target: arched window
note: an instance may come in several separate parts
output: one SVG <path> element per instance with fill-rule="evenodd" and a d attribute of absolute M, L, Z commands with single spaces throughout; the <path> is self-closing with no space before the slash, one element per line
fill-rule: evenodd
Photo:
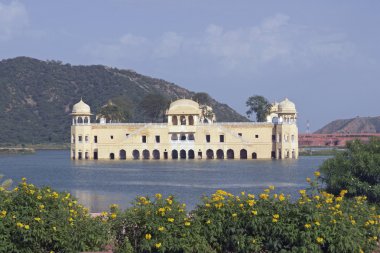
<path fill-rule="evenodd" d="M 155 150 L 157 149 L 153 150 L 152 156 L 153 154 L 153 159 L 158 160 L 160 159 L 160 154 L 159 150 Z"/>
<path fill-rule="evenodd" d="M 224 154 L 223 150 L 219 149 L 218 149 L 216 153 L 217 157 L 217 159 L 224 159 Z"/>
<path fill-rule="evenodd" d="M 176 141 L 178 140 L 178 135 L 176 134 L 172 134 L 171 136 L 171 140 Z"/>
<path fill-rule="evenodd" d="M 181 125 L 186 125 L 186 117 L 185 116 L 181 116 L 180 119 Z"/>
<path fill-rule="evenodd" d="M 88 117 L 85 117 L 84 119 L 84 123 L 87 124 L 89 123 Z"/>
<path fill-rule="evenodd" d="M 172 116 L 172 124 L 174 125 L 178 125 L 178 121 L 177 116 Z"/>
<path fill-rule="evenodd" d="M 133 155 L 133 159 L 136 160 L 140 159 L 140 152 L 137 150 L 133 150 L 132 155 Z"/>
<path fill-rule="evenodd" d="M 126 160 L 126 151 L 123 149 L 119 151 L 119 156 L 120 160 Z"/>
<path fill-rule="evenodd" d="M 258 153 L 254 152 L 252 154 L 252 159 L 257 159 L 257 154 Z"/>
<path fill-rule="evenodd" d="M 188 134 L 188 140 L 193 141 L 194 141 L 195 137 L 194 139 L 194 134 Z"/>
<path fill-rule="evenodd" d="M 232 149 L 228 149 L 227 152 L 227 159 L 234 159 L 234 151 Z"/>
<path fill-rule="evenodd" d="M 181 150 L 180 153 L 180 158 L 182 159 L 186 159 L 186 151 L 185 150 Z"/>
<path fill-rule="evenodd" d="M 114 153 L 110 153 L 110 160 L 114 160 L 115 158 L 115 157 Z"/>
<path fill-rule="evenodd" d="M 83 121 L 82 117 L 78 117 L 77 122 L 78 124 L 82 124 L 83 122 Z"/>
<path fill-rule="evenodd" d="M 206 151 L 207 160 L 208 159 L 214 159 L 214 154 L 213 150 L 209 149 Z"/>
<path fill-rule="evenodd" d="M 189 125 L 194 125 L 194 118 L 191 114 L 189 117 Z"/>
<path fill-rule="evenodd" d="M 247 159 L 247 150 L 245 149 L 241 149 L 240 152 L 240 159 Z"/>
<path fill-rule="evenodd" d="M 194 150 L 190 149 L 188 152 L 188 159 L 194 159 L 195 157 L 195 155 Z"/>
<path fill-rule="evenodd" d="M 143 159 L 150 159 L 150 152 L 149 151 L 145 149 L 146 150 L 143 150 L 142 156 L 143 154 Z"/>
<path fill-rule="evenodd" d="M 178 151 L 176 150 L 172 150 L 172 159 L 178 159 Z"/>

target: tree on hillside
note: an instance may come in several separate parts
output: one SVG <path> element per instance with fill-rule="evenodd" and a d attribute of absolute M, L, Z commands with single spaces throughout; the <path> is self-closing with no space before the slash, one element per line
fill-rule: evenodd
<path fill-rule="evenodd" d="M 208 93 L 202 92 L 197 92 L 199 93 L 195 93 L 193 97 L 192 98 L 192 99 L 200 104 L 205 105 L 209 105 L 211 101 L 211 98 Z"/>
<path fill-rule="evenodd" d="M 357 196 L 366 195 L 371 202 L 380 203 L 380 139 L 372 138 L 368 144 L 363 143 L 358 140 L 356 140 L 347 144 L 347 150 L 336 154 L 335 157 L 329 159 L 324 162 L 320 168 L 323 175 L 322 179 L 326 185 L 326 190 L 334 194 L 339 194 L 342 189 L 348 190 L 348 196 Z"/>
<path fill-rule="evenodd" d="M 247 105 L 248 109 L 246 113 L 249 118 L 254 112 L 256 114 L 256 118 L 257 122 L 264 122 L 266 121 L 266 117 L 270 112 L 271 106 L 272 106 L 269 102 L 265 97 L 259 95 L 255 95 L 248 98 L 246 102 L 246 107 Z"/>
<path fill-rule="evenodd" d="M 101 107 L 101 108 L 98 114 L 97 113 L 97 118 L 104 118 L 109 122 L 117 123 L 120 122 L 124 122 L 128 120 L 131 116 L 131 115 L 130 111 L 126 108 L 122 108 L 122 107 L 112 102 L 112 100 L 109 100 L 107 104 Z"/>
<path fill-rule="evenodd" d="M 159 121 L 159 119 L 162 119 L 162 123 L 164 121 L 165 117 L 165 111 L 168 107 L 170 102 L 167 98 L 162 95 L 158 94 L 149 94 L 144 97 L 140 103 L 140 107 L 141 109 L 148 118 L 153 122 Z"/>

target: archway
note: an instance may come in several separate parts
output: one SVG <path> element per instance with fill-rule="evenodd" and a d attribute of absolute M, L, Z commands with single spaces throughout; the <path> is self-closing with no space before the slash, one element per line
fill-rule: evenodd
<path fill-rule="evenodd" d="M 194 118 L 191 114 L 189 117 L 189 125 L 194 125 Z"/>
<path fill-rule="evenodd" d="M 93 154 L 93 158 L 94 160 L 98 160 L 98 149 L 94 149 Z"/>
<path fill-rule="evenodd" d="M 178 121 L 177 116 L 172 116 L 172 124 L 174 125 L 178 125 Z"/>
<path fill-rule="evenodd" d="M 115 158 L 115 157 L 114 153 L 110 153 L 110 160 L 114 160 Z"/>
<path fill-rule="evenodd" d="M 126 151 L 123 149 L 119 151 L 119 156 L 120 160 L 126 160 Z"/>
<path fill-rule="evenodd" d="M 172 134 L 171 136 L 171 140 L 176 141 L 178 140 L 178 135 L 176 134 Z"/>
<path fill-rule="evenodd" d="M 252 154 L 252 159 L 257 159 L 257 154 L 258 153 L 254 152 Z"/>
<path fill-rule="evenodd" d="M 194 150 L 189 150 L 188 153 L 188 159 L 194 159 L 195 157 L 195 155 Z"/>
<path fill-rule="evenodd" d="M 182 159 L 186 159 L 186 151 L 185 150 L 181 150 L 180 153 L 180 158 Z"/>
<path fill-rule="evenodd" d="M 190 141 L 194 141 L 195 140 L 194 135 L 195 134 L 190 133 L 192 134 L 188 134 L 188 140 Z"/>
<path fill-rule="evenodd" d="M 84 123 L 86 124 L 90 123 L 88 121 L 88 117 L 85 117 L 84 119 Z"/>
<path fill-rule="evenodd" d="M 140 152 L 137 150 L 133 150 L 132 155 L 133 155 L 133 159 L 136 160 L 140 159 Z"/>
<path fill-rule="evenodd" d="M 150 159 L 150 152 L 149 151 L 145 149 L 146 150 L 143 150 L 142 156 L 143 154 L 143 159 Z"/>
<path fill-rule="evenodd" d="M 176 150 L 172 150 L 172 159 L 178 159 L 178 151 Z"/>
<path fill-rule="evenodd" d="M 80 124 L 84 123 L 83 122 L 83 121 L 82 117 L 78 117 L 77 123 Z"/>
<path fill-rule="evenodd" d="M 218 149 L 216 153 L 217 157 L 217 159 L 224 159 L 224 154 L 223 150 L 219 149 Z"/>
<path fill-rule="evenodd" d="M 206 151 L 207 160 L 208 159 L 214 159 L 214 154 L 213 150 L 209 149 Z"/>
<path fill-rule="evenodd" d="M 232 149 L 228 149 L 227 152 L 227 159 L 234 159 L 234 151 Z"/>
<path fill-rule="evenodd" d="M 186 125 L 186 117 L 185 116 L 181 116 L 180 119 L 181 126 L 182 125 Z"/>
<path fill-rule="evenodd" d="M 156 150 L 153 150 L 152 156 L 153 154 L 153 159 L 157 160 L 160 159 L 160 152 L 159 151 L 155 149 Z"/>
<path fill-rule="evenodd" d="M 274 159 L 276 158 L 276 152 L 275 151 L 271 151 L 271 158 Z"/>
<path fill-rule="evenodd" d="M 247 150 L 245 149 L 241 149 L 240 152 L 240 159 L 247 159 Z"/>

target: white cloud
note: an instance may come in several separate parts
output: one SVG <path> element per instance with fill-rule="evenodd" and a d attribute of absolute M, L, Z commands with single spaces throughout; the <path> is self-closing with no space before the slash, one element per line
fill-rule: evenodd
<path fill-rule="evenodd" d="M 17 1 L 13 1 L 8 4 L 9 5 L 0 3 L 0 40 L 8 40 L 18 35 L 23 32 L 25 28 L 29 25 L 28 14 L 26 10 L 25 6 Z"/>
<path fill-rule="evenodd" d="M 344 34 L 338 32 L 313 28 L 291 23 L 289 16 L 278 14 L 267 18 L 257 25 L 243 28 L 229 29 L 213 24 L 209 25 L 198 37 L 182 36 L 174 32 L 167 32 L 155 38 L 144 37 L 131 34 L 126 34 L 113 43 L 98 44 L 86 46 L 86 53 L 99 60 L 105 59 L 112 60 L 126 59 L 132 61 L 147 61 L 151 64 L 163 59 L 170 59 L 175 63 L 174 59 L 189 56 L 199 62 L 202 61 L 213 62 L 215 66 L 220 66 L 228 70 L 250 71 L 275 64 L 282 66 L 297 68 L 309 67 L 322 62 L 332 62 L 345 60 L 355 54 L 354 45 L 348 41 Z"/>

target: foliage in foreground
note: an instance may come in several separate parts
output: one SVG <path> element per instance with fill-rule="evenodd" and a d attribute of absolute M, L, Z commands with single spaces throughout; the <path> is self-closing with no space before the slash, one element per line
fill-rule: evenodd
<path fill-rule="evenodd" d="M 336 196 L 316 189 L 316 183 L 308 179 L 312 187 L 309 191 L 301 190 L 299 200 L 290 202 L 290 197 L 283 194 L 270 193 L 275 187 L 270 187 L 257 197 L 243 192 L 238 197 L 221 190 L 208 197 L 204 197 L 202 203 L 194 211 L 186 216 L 184 206 L 180 204 L 171 196 L 164 200 L 159 193 L 152 199 L 146 197 L 138 197 L 132 208 L 128 209 L 123 213 L 118 212 L 118 218 L 113 221 L 113 229 L 115 233 L 116 247 L 120 252 L 370 252 L 375 248 L 379 231 L 379 219 L 378 210 L 368 204 L 365 197 L 358 197 L 354 199 L 346 199 L 347 190 L 343 190 Z M 318 171 L 315 176 L 320 176 Z"/>
<path fill-rule="evenodd" d="M 107 242 L 109 230 L 107 223 L 103 222 L 101 217 L 97 218 L 91 218 L 87 210 L 77 203 L 77 201 L 68 193 L 59 193 L 48 187 L 40 188 L 28 183 L 24 180 L 10 192 L 3 189 L 0 192 L 0 252 L 77 252 L 101 249 Z"/>
<path fill-rule="evenodd" d="M 372 139 L 367 145 L 357 140 L 354 141 L 347 144 L 347 150 L 343 152 L 339 152 L 332 158 L 325 161 L 321 167 L 321 171 L 324 176 L 323 180 L 326 184 L 326 190 L 334 194 L 338 194 L 341 189 L 348 189 L 348 196 L 358 196 L 363 195 L 367 196 L 369 201 L 375 203 L 380 203 L 380 139 Z"/>

